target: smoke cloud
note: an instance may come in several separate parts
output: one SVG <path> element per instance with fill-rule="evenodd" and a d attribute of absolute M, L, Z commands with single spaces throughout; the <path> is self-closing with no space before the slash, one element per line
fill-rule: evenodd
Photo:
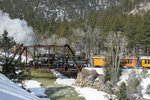
<path fill-rule="evenodd" d="M 38 44 L 36 37 L 33 31 L 33 28 L 28 26 L 26 21 L 25 20 L 15 19 L 11 19 L 9 16 L 9 14 L 5 13 L 4 12 L 0 10 L 0 34 L 1 36 L 4 32 L 4 30 L 7 30 L 8 34 L 8 36 L 13 37 L 16 43 L 25 45 L 26 46 L 34 45 Z"/>

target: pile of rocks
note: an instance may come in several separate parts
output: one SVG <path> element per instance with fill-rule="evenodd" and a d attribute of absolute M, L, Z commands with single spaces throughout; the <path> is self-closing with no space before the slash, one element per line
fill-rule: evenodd
<path fill-rule="evenodd" d="M 104 75 L 103 74 L 99 74 L 95 71 L 97 70 L 90 70 L 83 68 L 81 72 L 79 73 L 78 73 L 76 81 L 74 85 L 81 87 L 90 87 L 103 91 L 107 91 L 108 89 L 108 85 L 111 83 L 109 82 L 104 83 Z"/>

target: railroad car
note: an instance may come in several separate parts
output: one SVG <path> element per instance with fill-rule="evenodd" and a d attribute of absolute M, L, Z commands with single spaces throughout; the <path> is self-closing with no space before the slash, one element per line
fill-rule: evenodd
<path fill-rule="evenodd" d="M 125 57 L 121 56 L 120 59 L 120 63 L 122 67 L 126 66 L 129 67 L 133 67 L 137 66 L 137 58 L 134 56 L 128 57 L 130 56 L 123 56 Z M 106 64 L 105 57 L 103 56 L 94 56 L 93 58 L 94 66 L 97 67 L 101 67 L 105 65 Z"/>
<path fill-rule="evenodd" d="M 126 57 L 121 56 L 120 58 L 120 62 L 122 67 L 126 66 L 129 67 L 135 67 L 137 64 L 137 58 L 134 56 L 128 57 L 130 56 L 124 56 Z"/>
<path fill-rule="evenodd" d="M 103 56 L 97 57 L 99 56 L 94 56 L 93 58 L 94 66 L 97 67 L 101 67 L 105 65 L 105 57 Z"/>
<path fill-rule="evenodd" d="M 150 56 L 142 56 L 140 58 L 142 68 L 143 67 L 150 67 Z"/>

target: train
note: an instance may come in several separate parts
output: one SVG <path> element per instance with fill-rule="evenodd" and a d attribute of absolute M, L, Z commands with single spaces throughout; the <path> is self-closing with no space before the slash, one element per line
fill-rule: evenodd
<path fill-rule="evenodd" d="M 79 68 L 86 67 L 89 62 L 89 61 L 88 59 L 84 59 L 77 56 L 72 56 L 71 58 L 67 55 L 50 55 L 50 57 L 48 60 L 48 55 L 44 56 L 39 56 L 35 57 L 35 59 L 29 61 L 29 65 L 32 66 L 34 66 L 35 63 L 36 68 L 48 67 L 50 65 L 51 68 L 60 69 L 61 69 L 65 67 L 65 69 L 72 68 L 72 69 L 76 67 L 75 66 L 76 63 Z"/>
<path fill-rule="evenodd" d="M 141 67 L 145 67 L 150 68 L 150 56 L 142 56 L 138 57 L 134 56 L 121 56 L 120 59 L 120 65 L 123 67 L 136 67 L 140 66 Z M 96 67 L 100 67 L 105 66 L 106 62 L 105 60 L 105 56 L 94 56 L 93 58 L 94 66 Z"/>

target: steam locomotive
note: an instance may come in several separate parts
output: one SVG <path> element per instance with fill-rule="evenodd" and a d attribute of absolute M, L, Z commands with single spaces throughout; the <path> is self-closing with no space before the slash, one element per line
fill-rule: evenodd
<path fill-rule="evenodd" d="M 50 54 L 52 55 L 47 56 L 49 55 L 41 56 L 34 57 L 36 58 L 34 59 L 30 61 L 29 60 L 29 65 L 34 66 L 35 64 L 36 68 L 49 67 L 50 65 L 50 68 L 60 69 L 64 68 L 68 69 L 68 68 L 72 69 L 71 68 L 73 69 L 75 66 L 76 64 L 79 68 L 86 67 L 89 62 L 89 61 L 90 60 L 81 58 L 78 56 L 72 56 L 71 58 L 67 55 L 56 55 L 52 54 L 54 55 Z"/>

